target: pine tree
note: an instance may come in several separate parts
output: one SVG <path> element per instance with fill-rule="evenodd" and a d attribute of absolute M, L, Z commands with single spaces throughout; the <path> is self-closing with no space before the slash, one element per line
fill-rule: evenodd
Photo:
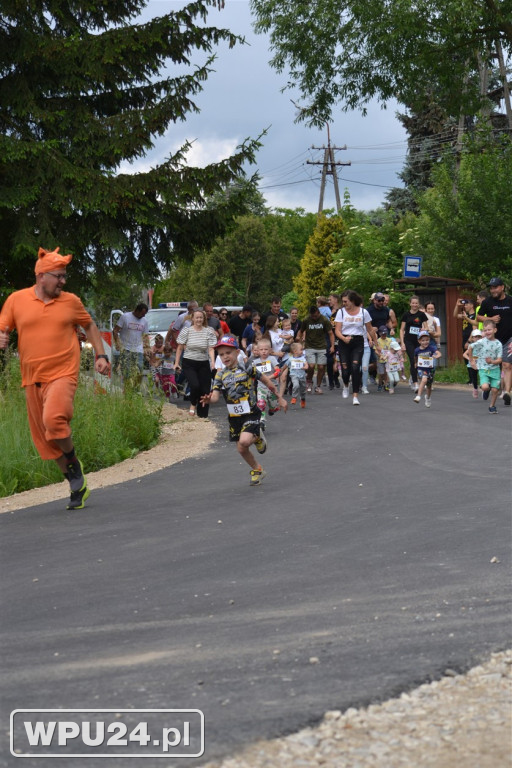
<path fill-rule="evenodd" d="M 418 212 L 416 197 L 431 186 L 431 171 L 445 153 L 454 148 L 457 138 L 457 123 L 448 117 L 429 93 L 425 98 L 422 107 L 417 111 L 411 110 L 407 113 L 398 113 L 397 117 L 408 134 L 408 150 L 404 167 L 398 176 L 404 182 L 405 188 L 394 187 L 386 195 L 387 207 L 402 215 L 409 211 Z"/>
<path fill-rule="evenodd" d="M 188 144 L 146 173 L 119 173 L 119 163 L 140 159 L 169 127 L 197 109 L 193 99 L 202 88 L 211 67 L 213 46 L 225 40 L 233 47 L 240 40 L 227 30 L 205 25 L 208 7 L 222 0 L 196 0 L 179 9 L 144 23 L 134 21 L 148 0 L 3 0 L 0 26 L 0 220 L 2 235 L 0 247 L 0 284 L 16 288 L 27 285 L 32 278 L 35 255 L 40 245 L 74 254 L 71 273 L 82 280 L 94 272 L 98 278 L 113 268 L 121 268 L 134 277 L 150 279 L 172 264 L 174 257 L 191 258 L 197 247 L 207 247 L 244 208 L 244 194 L 232 182 L 242 177 L 244 163 L 252 162 L 259 142 L 247 140 L 232 157 L 203 168 L 189 167 L 184 160 Z M 205 51 L 207 61 L 192 70 L 191 58 L 196 51 Z M 171 63 L 179 72 L 162 72 Z M 230 186 L 230 194 L 218 194 Z"/>

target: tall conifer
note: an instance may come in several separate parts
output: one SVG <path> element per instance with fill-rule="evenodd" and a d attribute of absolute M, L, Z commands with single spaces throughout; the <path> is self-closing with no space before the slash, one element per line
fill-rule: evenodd
<path fill-rule="evenodd" d="M 194 100 L 209 75 L 214 47 L 222 41 L 234 46 L 240 39 L 227 30 L 207 25 L 208 6 L 224 4 L 218 0 L 196 0 L 177 10 L 142 23 L 138 17 L 148 0 L 3 0 L 0 32 L 0 284 L 21 288 L 31 279 L 37 247 L 60 247 L 76 256 L 71 271 L 83 279 L 88 271 L 99 275 L 113 267 L 122 267 L 131 275 L 149 278 L 171 264 L 174 255 L 191 257 L 196 247 L 208 246 L 234 215 L 243 211 L 243 194 L 237 194 L 235 181 L 242 175 L 244 163 L 253 161 L 258 141 L 245 141 L 232 157 L 204 168 L 189 167 L 184 159 L 188 144 L 148 171 L 131 174 L 119 172 L 120 163 L 140 159 L 171 125 L 197 110 Z M 205 61 L 197 67 L 190 64 L 195 52 L 205 52 Z M 229 188 L 230 194 L 217 194 Z"/>

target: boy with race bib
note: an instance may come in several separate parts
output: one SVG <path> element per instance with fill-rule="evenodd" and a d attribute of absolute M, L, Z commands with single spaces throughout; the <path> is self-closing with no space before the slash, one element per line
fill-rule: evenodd
<path fill-rule="evenodd" d="M 292 393 L 291 404 L 295 405 L 299 396 L 301 408 L 305 408 L 306 404 L 306 389 L 307 385 L 306 378 L 306 372 L 308 365 L 301 343 L 295 342 L 291 344 L 290 351 L 291 355 L 288 360 L 288 364 L 290 373 L 290 377 L 292 385 Z"/>
<path fill-rule="evenodd" d="M 213 383 L 212 392 L 201 397 L 202 405 L 218 401 L 222 391 L 228 408 L 229 440 L 237 443 L 237 449 L 240 455 L 250 466 L 250 486 L 259 485 L 266 474 L 250 450 L 253 443 L 259 453 L 263 454 L 267 447 L 265 437 L 261 432 L 260 423 L 261 412 L 256 403 L 256 382 L 262 381 L 270 391 L 277 393 L 276 384 L 266 375 L 258 371 L 254 363 L 240 364 L 238 360 L 239 349 L 237 340 L 232 335 L 224 335 L 216 345 L 216 349 L 225 367 L 217 372 Z M 280 396 L 277 401 L 286 412 L 288 402 Z"/>
<path fill-rule="evenodd" d="M 287 368 L 286 364 L 281 368 L 278 359 L 272 353 L 271 343 L 267 338 L 263 337 L 253 346 L 253 355 L 250 360 L 260 374 L 264 374 L 269 379 L 279 380 L 280 394 L 283 394 L 286 383 Z M 257 404 L 261 412 L 261 426 L 263 430 L 265 429 L 267 412 L 271 416 L 279 410 L 278 393 L 267 387 L 263 379 L 258 381 L 257 390 Z"/>
<path fill-rule="evenodd" d="M 431 395 L 433 382 L 435 373 L 434 360 L 441 357 L 441 352 L 437 349 L 437 345 L 430 341 L 430 335 L 428 330 L 420 330 L 418 337 L 418 342 L 419 346 L 415 349 L 415 365 L 418 377 L 420 380 L 418 391 L 414 398 L 414 403 L 419 403 L 424 389 L 426 386 L 425 403 L 426 408 L 431 406 Z"/>

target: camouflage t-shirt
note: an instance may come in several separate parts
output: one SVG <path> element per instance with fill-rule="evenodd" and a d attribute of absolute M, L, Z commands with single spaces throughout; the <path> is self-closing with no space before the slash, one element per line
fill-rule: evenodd
<path fill-rule="evenodd" d="M 237 362 L 237 366 L 233 369 L 227 367 L 217 371 L 214 381 L 212 389 L 217 390 L 222 392 L 228 404 L 236 404 L 247 399 L 251 412 L 256 406 L 257 397 L 256 392 L 256 381 L 261 380 L 261 374 L 252 362 L 244 366 Z"/>

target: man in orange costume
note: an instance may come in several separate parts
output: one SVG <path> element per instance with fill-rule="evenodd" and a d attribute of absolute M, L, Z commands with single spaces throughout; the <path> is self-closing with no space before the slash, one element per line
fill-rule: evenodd
<path fill-rule="evenodd" d="M 36 282 L 34 286 L 12 293 L 5 302 L 0 313 L 0 348 L 7 349 L 10 330 L 17 329 L 22 381 L 25 391 L 29 423 L 33 442 L 42 459 L 54 459 L 69 482 L 71 495 L 67 509 L 83 508 L 89 492 L 81 463 L 75 454 L 70 425 L 80 365 L 80 350 L 76 330 L 78 325 L 84 329 L 96 353 L 95 370 L 101 374 L 109 374 L 109 363 L 98 328 L 78 297 L 61 289 L 67 278 L 66 268 L 73 256 L 61 255 L 58 248 L 50 252 L 40 247 L 35 268 Z"/>

